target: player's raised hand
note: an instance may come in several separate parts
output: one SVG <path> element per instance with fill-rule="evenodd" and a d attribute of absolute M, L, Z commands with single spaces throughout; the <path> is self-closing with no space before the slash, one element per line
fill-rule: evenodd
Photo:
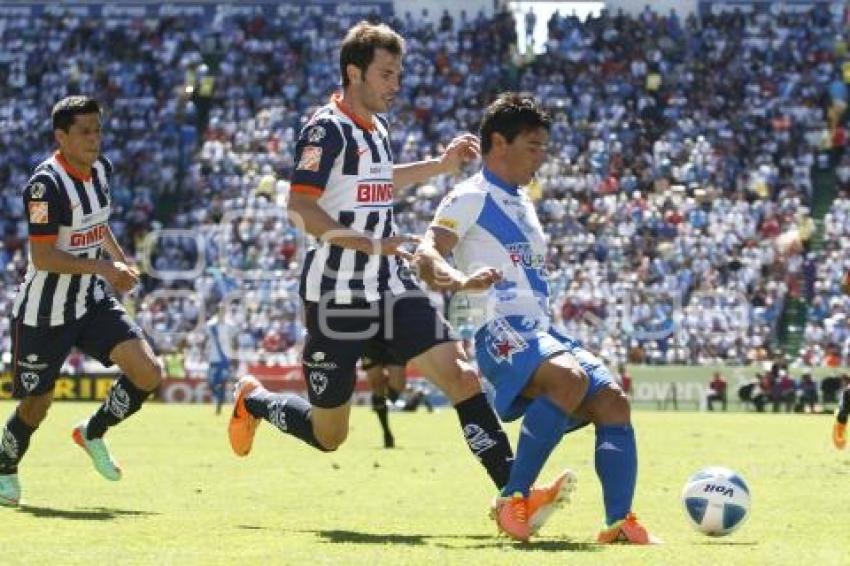
<path fill-rule="evenodd" d="M 464 291 L 481 291 L 487 289 L 502 279 L 503 275 L 501 271 L 495 268 L 489 267 L 484 267 L 475 271 L 464 280 L 459 290 Z"/>
<path fill-rule="evenodd" d="M 113 261 L 115 262 L 105 262 L 103 271 L 100 273 L 113 288 L 117 293 L 124 293 L 130 290 L 138 284 L 139 280 L 138 270 L 128 266 L 121 262 Z"/>
<path fill-rule="evenodd" d="M 463 164 L 469 161 L 476 159 L 480 156 L 480 146 L 479 139 L 471 133 L 467 133 L 456 137 L 451 141 L 444 151 L 440 161 L 444 167 L 446 173 L 457 173 Z"/>
<path fill-rule="evenodd" d="M 408 234 L 402 234 L 393 236 L 380 240 L 380 255 L 397 255 L 409 261 L 413 259 L 413 253 L 402 247 L 409 243 L 411 248 L 415 248 L 421 240 L 419 236 Z"/>

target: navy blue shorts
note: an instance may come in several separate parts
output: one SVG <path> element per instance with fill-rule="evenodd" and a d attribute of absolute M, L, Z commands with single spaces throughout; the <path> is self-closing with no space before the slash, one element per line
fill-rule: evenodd
<path fill-rule="evenodd" d="M 361 359 L 361 365 L 364 370 L 367 370 L 377 366 L 402 366 L 407 365 L 394 354 L 386 344 L 378 340 L 374 340 L 367 343 L 364 348 Z"/>
<path fill-rule="evenodd" d="M 302 367 L 310 403 L 322 408 L 333 408 L 346 404 L 352 397 L 356 380 L 356 364 L 370 343 L 377 342 L 402 365 L 440 343 L 455 340 L 445 319 L 422 293 L 411 292 L 385 298 L 375 303 L 356 305 L 341 305 L 326 303 L 305 302 L 305 319 L 307 335 L 303 352 Z"/>
<path fill-rule="evenodd" d="M 143 333 L 127 313 L 121 304 L 112 296 L 97 304 L 78 320 L 63 325 L 48 327 L 35 327 L 24 325 L 20 319 L 13 318 L 11 323 L 13 363 L 13 398 L 42 395 L 52 390 L 62 367 L 73 346 L 108 367 L 113 365 L 109 355 L 118 344 L 131 339 L 143 339 Z"/>

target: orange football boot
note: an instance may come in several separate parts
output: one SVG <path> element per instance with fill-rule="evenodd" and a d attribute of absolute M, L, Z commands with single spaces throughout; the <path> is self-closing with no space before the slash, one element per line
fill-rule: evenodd
<path fill-rule="evenodd" d="M 846 425 L 836 421 L 834 424 L 832 435 L 833 443 L 837 449 L 844 449 L 846 445 Z"/>
<path fill-rule="evenodd" d="M 243 375 L 236 384 L 234 391 L 234 406 L 228 427 L 229 440 L 234 453 L 239 456 L 246 456 L 250 453 L 256 429 L 262 421 L 258 418 L 249 413 L 245 405 L 245 398 L 251 393 L 262 386 L 256 378 L 250 375 Z"/>
<path fill-rule="evenodd" d="M 528 512 L 527 499 L 523 497 L 521 493 L 518 492 L 508 497 L 498 497 L 494 499 L 490 514 L 491 518 L 495 520 L 500 531 L 515 540 L 523 542 L 528 542 L 531 533 L 528 520 Z"/>
<path fill-rule="evenodd" d="M 625 518 L 602 530 L 597 537 L 597 542 L 603 544 L 609 544 L 620 543 L 644 545 L 649 544 L 661 544 L 662 541 L 652 535 L 638 522 L 637 518 L 633 513 L 629 513 Z"/>
<path fill-rule="evenodd" d="M 545 486 L 531 488 L 527 502 L 530 533 L 535 536 L 553 512 L 563 505 L 569 503 L 571 494 L 576 489 L 577 477 L 572 470 L 566 469 L 550 483 Z"/>

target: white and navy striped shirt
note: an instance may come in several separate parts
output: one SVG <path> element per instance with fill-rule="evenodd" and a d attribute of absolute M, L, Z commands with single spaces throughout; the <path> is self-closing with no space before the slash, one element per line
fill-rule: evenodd
<path fill-rule="evenodd" d="M 112 165 L 105 156 L 99 157 L 88 176 L 77 171 L 58 152 L 37 166 L 22 194 L 27 215 L 29 236 L 30 240 L 53 242 L 56 248 L 79 257 L 98 259 L 103 255 L 102 247 L 106 234 L 110 212 L 109 180 L 112 174 Z M 13 305 L 13 316 L 28 326 L 56 326 L 68 323 L 80 318 L 95 304 L 107 296 L 105 280 L 93 274 L 61 274 L 36 269 L 30 253 L 28 268 Z"/>
<path fill-rule="evenodd" d="M 375 115 L 371 124 L 348 112 L 336 95 L 330 103 L 316 112 L 301 132 L 296 146 L 295 167 L 291 182 L 291 191 L 318 196 L 317 204 L 332 218 L 347 227 L 378 239 L 395 235 L 397 231 L 393 219 L 393 162 L 387 120 Z M 334 301 L 340 304 L 377 301 L 386 291 L 394 295 L 420 288 L 412 278 L 407 263 L 398 256 L 371 255 L 320 241 L 306 253 L 300 284 L 300 294 L 306 301 L 317 302 L 327 293 L 331 293 Z"/>

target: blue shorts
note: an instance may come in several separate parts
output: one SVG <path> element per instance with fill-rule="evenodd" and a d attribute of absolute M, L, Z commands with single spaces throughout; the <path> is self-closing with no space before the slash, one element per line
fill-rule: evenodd
<path fill-rule="evenodd" d="M 561 353 L 568 353 L 576 359 L 589 378 L 589 383 L 586 398 L 591 397 L 607 385 L 615 383 L 614 378 L 599 358 L 583 348 L 580 342 L 551 329 L 543 329 L 535 319 L 519 315 L 494 319 L 478 330 L 475 336 L 476 357 L 480 371 L 495 389 L 495 409 L 503 421 L 512 421 L 522 416 L 532 400 L 520 395 L 539 366 L 545 361 Z"/>
<path fill-rule="evenodd" d="M 212 388 L 221 384 L 225 384 L 230 378 L 231 370 L 229 362 L 213 362 L 209 364 L 208 375 L 208 383 Z"/>

